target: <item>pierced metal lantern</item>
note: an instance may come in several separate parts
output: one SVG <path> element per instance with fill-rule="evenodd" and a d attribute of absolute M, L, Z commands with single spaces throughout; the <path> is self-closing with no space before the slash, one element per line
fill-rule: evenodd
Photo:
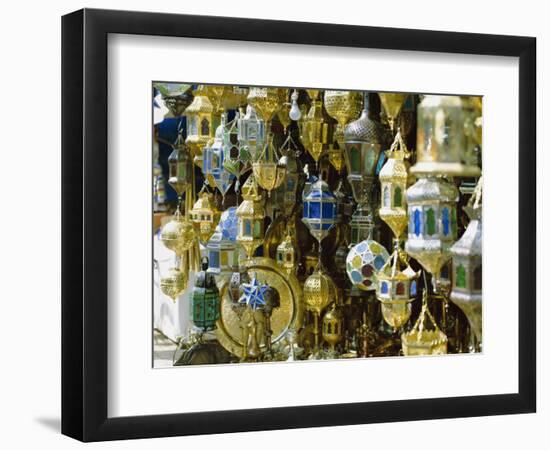
<path fill-rule="evenodd" d="M 189 186 L 193 175 L 193 163 L 189 148 L 186 144 L 182 134 L 182 130 L 180 129 L 176 140 L 173 145 L 173 150 L 168 158 L 169 170 L 169 178 L 168 182 L 175 191 L 180 199 L 188 186 Z"/>
<path fill-rule="evenodd" d="M 297 255 L 296 253 L 297 245 L 289 228 L 288 232 L 283 240 L 277 247 L 276 254 L 276 258 L 277 264 L 283 268 L 288 274 L 296 274 L 297 264 Z"/>
<path fill-rule="evenodd" d="M 185 217 L 180 214 L 179 210 L 178 209 L 172 219 L 161 228 L 160 239 L 167 248 L 175 252 L 176 255 L 181 256 L 193 246 L 196 235 L 192 224 Z"/>
<path fill-rule="evenodd" d="M 458 198 L 458 191 L 455 186 L 441 178 L 430 177 L 422 178 L 407 190 L 408 215 L 409 217 L 408 238 L 405 244 L 405 251 L 416 259 L 426 270 L 437 277 L 442 266 L 450 257 L 450 247 L 456 239 L 457 230 L 456 205 Z"/>
<path fill-rule="evenodd" d="M 340 343 L 344 337 L 344 315 L 341 308 L 337 307 L 335 302 L 333 306 L 324 314 L 322 322 L 322 335 L 323 339 L 330 347 L 330 353 L 334 358 L 336 355 L 336 345 Z"/>
<path fill-rule="evenodd" d="M 240 158 L 244 161 L 255 160 L 256 155 L 262 150 L 266 142 L 266 129 L 265 122 L 257 116 L 256 110 L 252 106 L 248 105 L 244 116 L 240 116 L 237 122 L 238 134 L 238 139 L 240 146 Z"/>
<path fill-rule="evenodd" d="M 327 183 L 320 178 L 311 186 L 308 193 L 303 198 L 303 216 L 302 220 L 309 229 L 311 234 L 316 238 L 319 243 L 327 236 L 331 228 L 335 225 L 337 217 L 337 203 L 334 194 L 331 192 Z"/>
<path fill-rule="evenodd" d="M 263 197 L 259 189 L 255 179 L 254 174 L 251 174 L 243 185 L 243 199 L 236 212 L 238 220 L 238 229 L 237 240 L 243 247 L 246 251 L 248 258 L 252 258 L 256 249 L 262 244 L 265 234 L 265 227 L 264 223 L 265 215 L 265 210 L 263 204 Z"/>
<path fill-rule="evenodd" d="M 225 129 L 226 123 L 225 114 L 224 114 L 220 125 L 217 129 L 215 139 L 208 145 L 204 147 L 203 154 L 203 159 L 202 170 L 210 185 L 216 186 L 224 197 L 235 179 L 235 175 L 225 170 L 224 163 L 225 153 L 223 143 L 223 130 Z"/>
<path fill-rule="evenodd" d="M 302 144 L 317 163 L 322 153 L 334 140 L 333 134 L 336 127 L 336 121 L 328 115 L 323 104 L 322 93 L 315 90 L 308 90 L 308 92 L 313 91 L 312 104 L 306 116 L 303 121 L 302 132 Z"/>
<path fill-rule="evenodd" d="M 367 239 L 352 247 L 350 250 L 346 259 L 346 272 L 352 284 L 358 288 L 365 291 L 373 291 L 376 289 L 378 273 L 389 259 L 389 255 L 386 249 L 379 243 L 371 239 Z"/>
<path fill-rule="evenodd" d="M 472 159 L 467 153 L 466 138 L 464 125 L 466 119 L 461 98 L 457 96 L 433 95 L 426 95 L 418 106 L 417 119 L 417 162 L 411 169 L 411 173 L 418 175 L 443 175 L 467 177 L 468 176 L 480 176 L 480 169 L 476 165 L 468 164 Z"/>
<path fill-rule="evenodd" d="M 407 227 L 408 219 L 407 213 L 406 192 L 409 175 L 408 172 L 408 163 L 404 160 L 407 154 L 401 149 L 388 152 L 388 159 L 380 171 L 379 176 L 381 187 L 381 199 L 379 213 L 380 218 L 386 222 L 391 229 L 396 238 L 400 238 Z"/>
<path fill-rule="evenodd" d="M 395 329 L 401 328 L 409 320 L 411 313 L 411 302 L 417 297 L 417 285 L 420 271 L 416 272 L 411 268 L 407 261 L 405 256 L 396 242 L 396 248 L 388 260 L 378 273 L 377 294 L 377 298 L 381 303 L 382 314 L 385 322 Z"/>
<path fill-rule="evenodd" d="M 187 285 L 187 279 L 185 275 L 177 268 L 170 268 L 167 275 L 161 277 L 160 282 L 160 287 L 162 292 L 169 297 L 175 302 L 181 294 L 185 289 Z"/>
<path fill-rule="evenodd" d="M 221 214 L 221 219 L 214 233 L 206 245 L 206 249 L 209 260 L 209 266 L 208 271 L 214 275 L 227 274 L 231 272 L 233 268 L 237 266 L 239 254 L 236 242 L 238 227 L 236 212 L 237 207 L 230 207 Z"/>
<path fill-rule="evenodd" d="M 213 194 L 203 188 L 199 194 L 198 199 L 193 206 L 189 213 L 195 231 L 202 243 L 206 244 L 213 234 L 220 219 L 221 214 L 215 203 Z"/>
<path fill-rule="evenodd" d="M 194 99 L 190 106 L 184 111 L 187 118 L 187 137 L 185 142 L 189 147 L 195 159 L 195 163 L 200 167 L 202 164 L 202 150 L 214 136 L 215 131 L 219 125 L 221 116 L 219 112 L 215 111 L 214 107 L 206 95 L 206 87 L 202 85 L 196 90 Z"/>
<path fill-rule="evenodd" d="M 251 87 L 247 99 L 249 105 L 251 105 L 260 116 L 265 124 L 269 124 L 275 113 L 279 111 L 286 99 L 288 91 L 287 89 L 281 88 Z"/>
<path fill-rule="evenodd" d="M 397 116 L 398 116 L 408 94 L 398 93 L 387 93 L 379 92 L 378 95 L 380 99 L 382 106 L 386 113 L 392 132 L 395 130 L 395 123 Z"/>
<path fill-rule="evenodd" d="M 235 118 L 224 127 L 223 134 L 223 143 L 224 155 L 223 166 L 225 170 L 239 179 L 249 167 L 250 155 L 245 148 L 240 146 L 239 141 L 239 131 L 238 124 L 241 117 L 239 113 L 236 113 Z"/>
<path fill-rule="evenodd" d="M 427 291 L 424 289 L 422 308 L 419 317 L 411 330 L 401 335 L 403 355 L 408 356 L 417 356 L 447 354 L 447 344 L 448 340 L 446 335 L 439 328 L 428 308 L 427 299 Z"/>
<path fill-rule="evenodd" d="M 464 209 L 471 219 L 463 235 L 451 248 L 453 272 L 453 283 L 450 298 L 464 313 L 468 319 L 478 343 L 482 343 L 482 220 L 481 187 L 482 180 L 481 177 L 475 191 L 468 204 Z"/>
<path fill-rule="evenodd" d="M 209 264 L 208 258 L 202 258 L 202 270 L 197 273 L 195 284 L 190 299 L 190 316 L 191 320 L 196 327 L 204 331 L 212 330 L 216 328 L 216 322 L 220 317 L 220 301 L 219 292 L 213 275 L 207 271 Z"/>
<path fill-rule="evenodd" d="M 281 185 L 286 174 L 286 164 L 287 158 L 283 157 L 279 159 L 275 148 L 273 144 L 273 136 L 271 133 L 268 137 L 268 141 L 264 148 L 252 164 L 253 173 L 258 184 L 269 193 Z"/>

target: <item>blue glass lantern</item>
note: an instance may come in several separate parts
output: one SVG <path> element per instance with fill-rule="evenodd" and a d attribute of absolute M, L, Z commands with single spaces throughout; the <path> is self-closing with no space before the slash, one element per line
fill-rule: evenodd
<path fill-rule="evenodd" d="M 244 153 L 249 155 L 254 161 L 256 158 L 258 152 L 262 150 L 266 142 L 266 131 L 265 122 L 257 116 L 255 109 L 252 106 L 248 105 L 246 110 L 246 114 L 238 119 L 238 138 L 241 149 Z"/>
<path fill-rule="evenodd" d="M 236 214 L 237 207 L 231 207 L 222 213 L 220 221 L 214 233 L 206 246 L 206 250 L 209 258 L 209 265 L 208 272 L 217 275 L 222 275 L 231 273 L 234 268 L 238 266 L 238 258 L 239 254 L 236 241 L 238 226 L 238 222 Z"/>
<path fill-rule="evenodd" d="M 308 227 L 312 235 L 320 242 L 327 236 L 331 228 L 335 225 L 337 217 L 337 200 L 333 193 L 331 192 L 327 183 L 320 179 L 312 185 L 307 194 L 303 198 L 303 216 L 302 220 Z"/>
<path fill-rule="evenodd" d="M 204 174 L 208 181 L 212 186 L 216 186 L 223 196 L 226 194 L 236 176 L 224 169 L 224 159 L 225 155 L 223 143 L 223 134 L 226 124 L 226 120 L 225 115 L 222 115 L 222 124 L 217 128 L 215 138 L 211 144 L 204 147 L 203 154 L 203 164 L 202 169 Z"/>

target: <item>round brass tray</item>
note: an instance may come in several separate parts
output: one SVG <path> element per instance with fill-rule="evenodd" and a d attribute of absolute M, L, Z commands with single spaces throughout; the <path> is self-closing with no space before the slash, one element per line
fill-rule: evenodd
<path fill-rule="evenodd" d="M 279 294 L 280 306 L 274 309 L 271 317 L 272 343 L 276 343 L 283 338 L 288 330 L 298 331 L 301 327 L 303 322 L 303 300 L 301 288 L 297 278 L 293 275 L 289 275 L 270 258 L 259 257 L 246 260 L 244 265 L 250 275 L 255 273 L 259 281 L 273 287 Z M 228 291 L 228 280 L 224 280 L 220 288 L 221 310 L 221 317 L 217 323 L 216 336 L 221 345 L 227 350 L 237 356 L 241 356 L 243 351 L 242 332 L 238 315 L 232 307 L 232 303 Z"/>

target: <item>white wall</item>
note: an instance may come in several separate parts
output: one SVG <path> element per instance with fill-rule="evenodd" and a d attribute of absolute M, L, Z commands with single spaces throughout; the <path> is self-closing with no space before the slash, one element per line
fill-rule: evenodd
<path fill-rule="evenodd" d="M 2 281 L 0 338 L 2 343 L 2 369 L 0 377 L 0 440 L 3 448 L 73 448 L 80 444 L 58 434 L 60 410 L 60 15 L 82 7 L 151 10 L 186 13 L 343 23 L 537 36 L 538 40 L 538 120 L 540 131 L 544 121 L 543 104 L 550 108 L 548 85 L 550 69 L 550 35 L 544 3 L 528 0 L 520 2 L 486 2 L 463 0 L 453 2 L 396 0 L 389 2 L 359 2 L 351 0 L 304 2 L 285 0 L 270 2 L 235 0 L 201 2 L 125 0 L 97 1 L 4 2 L 0 19 L 1 70 L 3 105 L 0 109 L 2 137 L 1 191 L 3 198 L 1 264 Z M 546 431 L 550 417 L 550 397 L 548 383 L 539 383 L 539 414 L 531 415 L 372 425 L 169 439 L 99 444 L 99 448 L 149 448 L 154 444 L 176 449 L 184 445 L 208 448 L 221 445 L 225 449 L 259 446 L 269 448 L 316 444 L 320 449 L 346 445 L 373 448 L 386 444 L 390 448 L 418 448 L 440 446 L 447 449 L 482 448 L 523 448 L 530 444 L 539 449 L 549 440 Z M 544 348 L 550 344 L 550 328 L 542 329 L 542 320 L 550 311 L 550 307 L 539 297 L 539 380 L 550 379 L 550 358 Z M 542 210 L 544 190 L 548 196 L 550 182 L 542 180 L 542 168 L 550 164 L 550 159 L 543 150 L 543 135 L 539 130 L 539 230 L 549 212 Z M 548 248 L 549 238 L 539 233 L 539 274 L 550 268 L 540 257 Z"/>

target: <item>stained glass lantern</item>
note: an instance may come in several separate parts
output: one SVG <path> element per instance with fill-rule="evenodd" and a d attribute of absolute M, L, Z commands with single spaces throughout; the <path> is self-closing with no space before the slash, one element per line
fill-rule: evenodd
<path fill-rule="evenodd" d="M 168 182 L 175 191 L 180 199 L 188 186 L 190 185 L 190 180 L 192 180 L 193 168 L 193 164 L 192 157 L 183 137 L 181 128 L 179 129 L 177 138 L 173 145 L 173 150 L 168 159 L 169 169 L 169 178 Z"/>
<path fill-rule="evenodd" d="M 202 270 L 197 273 L 195 284 L 190 299 L 190 316 L 191 320 L 195 326 L 205 332 L 216 328 L 216 322 L 220 317 L 220 301 L 219 292 L 213 274 L 207 272 L 209 264 L 208 258 L 202 258 Z"/>
<path fill-rule="evenodd" d="M 329 116 L 324 107 L 322 93 L 318 91 L 309 90 L 308 93 L 315 92 L 312 96 L 312 104 L 306 116 L 303 121 L 302 132 L 302 144 L 317 163 L 324 150 L 328 149 L 328 146 L 333 143 L 333 136 L 336 126 L 336 122 L 333 118 Z"/>
<path fill-rule="evenodd" d="M 216 186 L 224 197 L 235 179 L 236 176 L 225 170 L 224 161 L 225 155 L 223 141 L 223 132 L 226 126 L 225 119 L 226 115 L 222 115 L 222 121 L 220 125 L 217 129 L 215 139 L 208 145 L 204 147 L 203 154 L 203 159 L 202 170 L 210 185 Z"/>
<path fill-rule="evenodd" d="M 371 239 L 367 239 L 359 243 L 351 248 L 346 259 L 346 270 L 348 277 L 353 285 L 363 291 L 375 291 L 377 283 L 377 275 L 389 258 L 387 250 L 379 243 Z"/>
<path fill-rule="evenodd" d="M 322 324 L 322 335 L 323 339 L 330 347 L 330 353 L 332 357 L 336 357 L 336 347 L 344 338 L 344 315 L 341 309 L 334 303 L 332 307 L 327 311 L 323 317 Z"/>
<path fill-rule="evenodd" d="M 481 177 L 475 191 L 468 204 L 464 209 L 470 219 L 469 223 L 463 235 L 451 248 L 453 272 L 453 283 L 450 298 L 464 313 L 468 319 L 478 343 L 482 343 L 482 220 L 481 187 L 482 179 Z"/>
<path fill-rule="evenodd" d="M 405 160 L 407 153 L 402 149 L 396 149 L 388 151 L 388 159 L 380 171 L 379 176 L 381 187 L 381 206 L 379 210 L 379 217 L 387 223 L 396 238 L 400 238 L 407 227 L 408 220 L 406 202 L 406 192 L 409 175 L 408 172 L 408 164 Z"/>
<path fill-rule="evenodd" d="M 402 351 L 405 356 L 419 356 L 447 354 L 447 344 L 448 340 L 446 335 L 439 328 L 428 308 L 427 299 L 427 291 L 424 289 L 422 309 L 419 316 L 411 331 L 401 334 L 402 346 Z"/>
<path fill-rule="evenodd" d="M 239 179 L 249 167 L 250 155 L 245 148 L 240 146 L 239 141 L 239 130 L 238 125 L 240 118 L 240 114 L 236 113 L 235 118 L 225 126 L 223 133 L 223 143 L 224 155 L 223 166 L 225 170 L 234 176 Z"/>
<path fill-rule="evenodd" d="M 458 199 L 458 191 L 454 185 L 441 178 L 430 177 L 419 180 L 406 191 L 409 221 L 408 232 L 408 238 L 405 244 L 405 251 L 416 259 L 426 270 L 437 277 L 443 265 L 450 257 L 450 247 L 456 239 L 457 230 L 456 209 L 456 203 Z"/>
<path fill-rule="evenodd" d="M 213 234 L 220 219 L 221 214 L 215 203 L 213 194 L 203 188 L 197 197 L 199 197 L 189 212 L 191 221 L 199 238 L 202 243 L 206 243 Z"/>
<path fill-rule="evenodd" d="M 194 240 L 196 235 L 192 224 L 184 217 L 180 213 L 178 209 L 172 219 L 161 228 L 160 239 L 167 248 L 175 252 L 176 256 L 181 256 L 193 246 Z"/>
<path fill-rule="evenodd" d="M 233 267 L 237 266 L 239 254 L 236 241 L 238 226 L 236 213 L 237 207 L 231 207 L 222 213 L 220 221 L 214 233 L 208 242 L 206 249 L 209 260 L 209 266 L 208 271 L 216 275 L 222 275 L 230 273 Z"/>
<path fill-rule="evenodd" d="M 283 268 L 288 274 L 296 274 L 297 264 L 297 256 L 296 252 L 297 246 L 289 229 L 285 237 L 281 243 L 277 246 L 276 257 L 277 264 Z"/>
<path fill-rule="evenodd" d="M 418 106 L 417 119 L 417 162 L 411 169 L 411 173 L 418 175 L 442 175 L 467 177 L 480 175 L 480 169 L 476 165 L 468 164 L 472 159 L 467 153 L 465 128 L 464 126 L 466 119 L 461 98 L 457 96 L 433 95 L 426 95 Z"/>
<path fill-rule="evenodd" d="M 195 159 L 195 163 L 200 167 L 202 164 L 202 152 L 205 145 L 214 137 L 214 133 L 220 122 L 221 114 L 216 111 L 207 96 L 205 95 L 206 87 L 202 85 L 197 89 L 193 102 L 186 108 L 185 113 L 187 120 L 187 134 L 186 143 L 190 149 Z"/>
<path fill-rule="evenodd" d="M 251 174 L 243 185 L 243 199 L 236 212 L 238 220 L 238 227 L 237 240 L 243 247 L 246 251 L 248 258 L 252 258 L 255 251 L 263 242 L 265 234 L 265 227 L 264 223 L 265 215 L 265 210 L 263 204 L 263 197 L 259 189 L 253 174 Z"/>
<path fill-rule="evenodd" d="M 175 302 L 181 294 L 185 289 L 187 285 L 187 278 L 179 269 L 175 268 L 170 268 L 167 275 L 161 277 L 160 282 L 160 287 L 162 292 L 169 297 Z"/>
<path fill-rule="evenodd" d="M 312 185 L 307 194 L 303 199 L 303 216 L 302 220 L 309 229 L 311 234 L 316 238 L 319 243 L 327 236 L 331 228 L 335 225 L 337 217 L 337 203 L 334 194 L 331 192 L 327 183 L 320 178 Z"/>
<path fill-rule="evenodd" d="M 268 137 L 268 142 L 252 164 L 253 173 L 258 184 L 264 189 L 268 191 L 268 195 L 274 189 L 280 186 L 283 182 L 286 172 L 286 164 L 287 158 L 283 157 L 279 158 L 273 143 L 273 135 L 270 133 Z"/>
<path fill-rule="evenodd" d="M 408 263 L 405 256 L 399 248 L 396 241 L 396 248 L 388 260 L 378 273 L 377 294 L 377 298 L 381 303 L 381 308 L 383 317 L 386 323 L 395 329 L 401 328 L 409 320 L 411 313 L 411 302 L 417 297 L 417 285 L 420 272 L 415 272 Z"/>
<path fill-rule="evenodd" d="M 256 111 L 252 106 L 248 105 L 244 116 L 240 116 L 237 123 L 238 133 L 238 139 L 240 146 L 240 158 L 244 161 L 255 160 L 256 155 L 263 149 L 266 142 L 266 130 L 265 123 L 262 119 L 258 118 Z"/>

